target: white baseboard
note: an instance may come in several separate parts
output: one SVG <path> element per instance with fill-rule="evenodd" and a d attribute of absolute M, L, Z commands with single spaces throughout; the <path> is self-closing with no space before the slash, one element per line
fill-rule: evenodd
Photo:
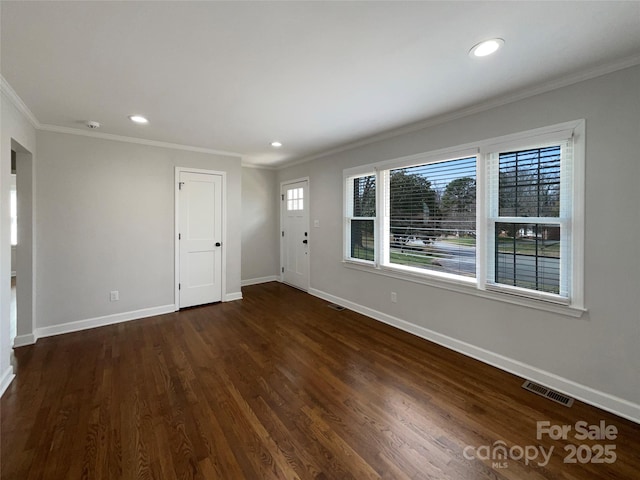
<path fill-rule="evenodd" d="M 0 379 L 0 397 L 2 396 L 15 377 L 12 366 L 9 366 L 3 373 Z"/>
<path fill-rule="evenodd" d="M 224 298 L 223 302 L 228 302 L 237 300 L 241 300 L 243 298 L 241 292 L 233 292 L 231 293 L 227 293 Z"/>
<path fill-rule="evenodd" d="M 35 335 L 33 334 L 28 334 L 26 335 L 19 335 L 14 338 L 13 347 L 16 348 L 34 344 L 37 340 Z"/>
<path fill-rule="evenodd" d="M 243 280 L 241 282 L 241 286 L 247 286 L 265 283 L 276 281 L 279 281 L 280 277 L 276 275 L 271 275 L 273 276 L 268 276 L 249 279 Z"/>
<path fill-rule="evenodd" d="M 14 348 L 30 345 L 36 343 L 37 339 L 52 336 L 69 333 L 125 322 L 163 314 L 172 313 L 176 311 L 176 306 L 173 304 L 143 309 L 104 316 L 81 320 L 52 326 L 37 328 L 34 334 L 16 336 L 14 340 Z M 225 302 L 238 300 L 242 299 L 242 292 L 235 292 L 226 295 L 224 299 Z"/>
<path fill-rule="evenodd" d="M 104 316 L 82 320 L 46 327 L 36 328 L 36 340 L 39 338 L 74 332 L 129 321 L 162 314 L 173 313 L 175 310 L 175 304 L 161 306 L 143 309 Z"/>
<path fill-rule="evenodd" d="M 634 422 L 640 423 L 640 405 L 578 383 L 555 374 L 453 338 L 423 327 L 316 289 L 310 289 L 309 293 L 324 300 L 341 305 L 354 311 L 425 339 L 518 376 L 534 381 L 594 406 L 610 412 Z"/>

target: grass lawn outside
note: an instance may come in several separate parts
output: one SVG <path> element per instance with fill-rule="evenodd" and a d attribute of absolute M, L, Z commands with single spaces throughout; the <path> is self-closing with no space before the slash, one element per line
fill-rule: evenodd
<path fill-rule="evenodd" d="M 520 238 L 515 240 L 515 253 L 514 250 L 514 239 L 511 237 L 502 237 L 498 239 L 498 251 L 501 253 L 513 253 L 523 255 L 536 255 L 536 243 L 535 239 L 524 239 Z M 538 240 L 538 256 L 560 258 L 560 240 Z M 472 247 L 476 247 L 476 239 L 469 237 L 448 237 L 438 240 L 443 242 L 458 245 Z"/>
<path fill-rule="evenodd" d="M 476 239 L 471 237 L 446 237 L 439 240 L 448 243 L 464 246 L 475 247 L 476 243 Z"/>
<path fill-rule="evenodd" d="M 433 257 L 427 256 L 422 253 L 407 253 L 395 251 L 390 251 L 390 263 L 405 265 L 418 266 L 431 266 L 433 261 Z"/>

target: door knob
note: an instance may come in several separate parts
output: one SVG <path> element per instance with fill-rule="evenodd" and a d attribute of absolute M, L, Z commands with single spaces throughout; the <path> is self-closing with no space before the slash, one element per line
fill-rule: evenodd
<path fill-rule="evenodd" d="M 221 245 L 221 243 L 220 242 L 216 242 L 215 245 L 216 247 L 220 247 Z"/>
<path fill-rule="evenodd" d="M 309 241 L 305 239 L 304 241 L 303 239 L 303 244 L 307 244 L 308 242 Z"/>

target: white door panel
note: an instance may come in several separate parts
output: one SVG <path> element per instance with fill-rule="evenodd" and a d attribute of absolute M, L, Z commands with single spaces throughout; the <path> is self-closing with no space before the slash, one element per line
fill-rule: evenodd
<path fill-rule="evenodd" d="M 179 218 L 179 308 L 221 301 L 222 297 L 222 245 L 222 177 L 219 175 L 181 171 L 179 175 L 180 188 L 178 192 Z"/>
<path fill-rule="evenodd" d="M 309 290 L 309 216 L 308 181 L 304 181 L 283 185 L 281 191 L 282 196 L 281 209 L 283 235 L 282 240 L 282 260 L 283 264 L 282 281 L 303 290 Z"/>

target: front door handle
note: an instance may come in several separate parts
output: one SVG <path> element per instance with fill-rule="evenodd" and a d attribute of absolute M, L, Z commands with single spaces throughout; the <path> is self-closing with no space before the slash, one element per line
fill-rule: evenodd
<path fill-rule="evenodd" d="M 304 244 L 308 244 L 308 240 L 305 239 L 305 241 L 304 239 L 302 243 Z"/>
<path fill-rule="evenodd" d="M 216 242 L 215 245 L 216 247 L 220 247 L 221 245 L 221 243 L 220 242 Z"/>

